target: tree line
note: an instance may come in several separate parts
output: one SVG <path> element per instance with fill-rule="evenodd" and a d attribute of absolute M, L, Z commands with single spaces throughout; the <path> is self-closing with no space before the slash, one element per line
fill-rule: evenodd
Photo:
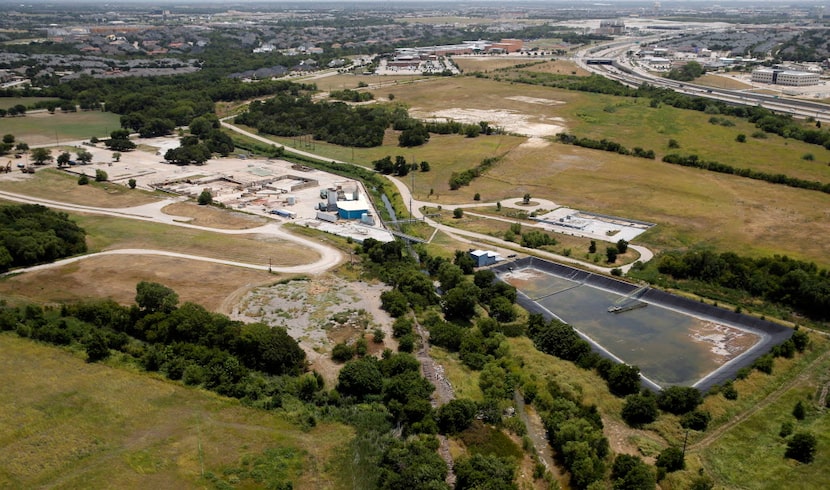
<path fill-rule="evenodd" d="M 480 176 L 501 160 L 502 156 L 497 156 L 495 157 L 486 157 L 475 167 L 459 172 L 453 172 L 449 180 L 449 185 L 451 190 L 456 190 L 463 186 L 467 186 L 476 178 Z"/>
<path fill-rule="evenodd" d="M 715 286 L 724 291 L 744 292 L 752 297 L 761 299 L 795 310 L 813 320 L 824 321 L 830 319 L 830 275 L 826 269 L 820 269 L 814 264 L 779 255 L 757 258 L 741 256 L 731 252 L 717 253 L 707 250 L 692 250 L 684 252 L 669 252 L 656 259 L 657 270 L 678 280 L 697 281 Z"/>
<path fill-rule="evenodd" d="M 710 171 L 734 175 L 751 179 L 803 189 L 819 191 L 825 193 L 830 193 L 830 183 L 824 183 L 791 177 L 781 173 L 775 174 L 753 170 L 749 168 L 740 168 L 714 161 L 709 161 L 701 159 L 695 154 L 684 156 L 677 154 L 667 154 L 662 159 L 663 162 L 682 166 L 698 168 Z"/>
<path fill-rule="evenodd" d="M 52 262 L 61 258 L 81 254 L 87 251 L 85 231 L 72 221 L 66 213 L 52 211 L 42 205 L 23 204 L 21 205 L 9 205 L 0 207 L 0 272 L 9 270 L 9 268 L 31 266 L 39 263 Z"/>
<path fill-rule="evenodd" d="M 565 133 L 557 133 L 556 140 L 562 143 L 593 149 L 617 153 L 623 155 L 628 155 L 640 158 L 655 159 L 655 154 L 653 150 L 645 150 L 640 147 L 635 147 L 630 150 L 621 144 L 607 139 L 596 140 L 591 138 L 579 137 Z"/>

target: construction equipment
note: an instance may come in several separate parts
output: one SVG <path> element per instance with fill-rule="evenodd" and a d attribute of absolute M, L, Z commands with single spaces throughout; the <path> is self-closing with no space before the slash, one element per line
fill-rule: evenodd
<path fill-rule="evenodd" d="M 8 160 L 8 162 L 6 166 L 4 167 L 0 166 L 0 173 L 10 173 L 11 171 L 11 160 Z"/>

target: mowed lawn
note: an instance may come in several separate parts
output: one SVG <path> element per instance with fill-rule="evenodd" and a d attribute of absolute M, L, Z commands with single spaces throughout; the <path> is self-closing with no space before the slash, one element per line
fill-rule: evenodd
<path fill-rule="evenodd" d="M 0 97 L 0 109 L 8 109 L 17 105 L 22 105 L 28 109 L 28 108 L 41 101 L 60 100 L 53 97 Z"/>
<path fill-rule="evenodd" d="M 0 337 L 0 383 L 4 387 L 0 396 L 0 450 L 0 488 L 202 488 L 216 486 L 210 476 L 226 481 L 235 477 L 226 471 L 234 469 L 261 470 L 267 481 L 256 483 L 248 478 L 239 482 L 243 488 L 265 485 L 281 476 L 294 482 L 294 488 L 336 488 L 336 479 L 327 463 L 353 435 L 349 427 L 322 421 L 306 433 L 278 414 L 244 407 L 237 402 L 151 376 L 103 364 L 88 364 L 75 354 L 3 333 Z"/>
<path fill-rule="evenodd" d="M 94 136 L 101 138 L 109 137 L 110 132 L 120 128 L 120 116 L 114 113 L 97 111 L 82 111 L 74 113 L 65 113 L 57 112 L 53 114 L 45 112 L 29 113 L 23 117 L 8 117 L 0 119 L 0 133 L 14 135 L 17 141 L 25 142 L 31 146 L 40 145 L 52 145 L 68 141 L 87 140 Z"/>

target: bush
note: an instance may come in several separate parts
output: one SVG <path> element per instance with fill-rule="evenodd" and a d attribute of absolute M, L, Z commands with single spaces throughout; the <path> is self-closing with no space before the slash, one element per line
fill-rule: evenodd
<path fill-rule="evenodd" d="M 783 438 L 787 437 L 793 433 L 794 427 L 793 422 L 788 420 L 782 423 L 779 433 L 779 436 Z"/>
<path fill-rule="evenodd" d="M 453 211 L 453 217 L 457 219 L 459 219 L 463 217 L 464 212 L 462 208 L 455 208 Z"/>
<path fill-rule="evenodd" d="M 788 443 L 785 455 L 788 458 L 794 459 L 803 463 L 807 464 L 813 461 L 817 447 L 817 439 L 813 434 L 805 432 L 799 432 L 792 436 L 792 438 Z"/>
<path fill-rule="evenodd" d="M 802 401 L 798 401 L 795 405 L 793 409 L 792 414 L 795 418 L 795 419 L 800 421 L 805 419 L 806 415 L 806 409 Z"/>
<path fill-rule="evenodd" d="M 108 180 L 108 174 L 104 171 L 100 169 L 96 169 L 95 174 L 95 181 L 98 182 L 103 182 Z"/>
<path fill-rule="evenodd" d="M 649 391 L 642 394 L 635 394 L 627 396 L 621 412 L 622 419 L 631 427 L 638 428 L 646 424 L 653 422 L 658 417 L 658 411 L 655 397 Z"/>
<path fill-rule="evenodd" d="M 83 174 L 79 176 L 78 181 L 77 180 L 78 185 L 85 185 L 89 184 L 89 179 L 87 175 L 85 174 Z"/>
<path fill-rule="evenodd" d="M 210 191 L 206 189 L 199 194 L 197 201 L 199 205 L 208 205 L 212 203 L 212 196 Z"/>
<path fill-rule="evenodd" d="M 331 356 L 333 361 L 342 363 L 350 360 L 354 357 L 355 353 L 355 349 L 351 346 L 345 343 L 338 343 L 333 347 Z"/>
<path fill-rule="evenodd" d="M 657 404 L 660 409 L 673 414 L 680 415 L 690 412 L 703 402 L 702 396 L 699 390 L 693 387 L 671 386 L 661 391 L 657 398 Z"/>
<path fill-rule="evenodd" d="M 655 464 L 658 468 L 662 468 L 667 472 L 672 472 L 681 470 L 685 468 L 685 462 L 682 450 L 678 447 L 670 446 L 662 451 L 658 456 Z"/>
<path fill-rule="evenodd" d="M 726 383 L 725 383 L 721 389 L 721 392 L 727 400 L 738 400 L 738 392 L 731 381 Z"/>
<path fill-rule="evenodd" d="M 413 334 L 408 334 L 399 338 L 399 342 L 398 351 L 403 352 L 411 353 L 414 349 L 415 343 L 415 338 Z"/>
<path fill-rule="evenodd" d="M 680 422 L 682 427 L 688 429 L 700 431 L 705 431 L 711 418 L 710 414 L 704 411 L 694 410 L 694 411 L 684 414 L 681 418 Z"/>

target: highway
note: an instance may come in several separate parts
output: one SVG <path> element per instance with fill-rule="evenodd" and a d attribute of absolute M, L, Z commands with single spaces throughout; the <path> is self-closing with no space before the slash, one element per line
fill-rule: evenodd
<path fill-rule="evenodd" d="M 824 123 L 830 122 L 830 105 L 807 100 L 788 98 L 739 90 L 716 88 L 673 80 L 654 75 L 639 67 L 634 60 L 629 58 L 628 53 L 639 49 L 638 43 L 658 41 L 658 37 L 637 39 L 619 40 L 579 51 L 573 59 L 583 69 L 617 81 L 631 87 L 638 87 L 645 83 L 653 86 L 667 88 L 684 94 L 712 99 L 735 105 L 760 106 L 779 113 L 788 114 L 800 118 L 811 117 Z M 613 60 L 613 64 L 589 64 L 587 60 L 608 59 Z"/>

